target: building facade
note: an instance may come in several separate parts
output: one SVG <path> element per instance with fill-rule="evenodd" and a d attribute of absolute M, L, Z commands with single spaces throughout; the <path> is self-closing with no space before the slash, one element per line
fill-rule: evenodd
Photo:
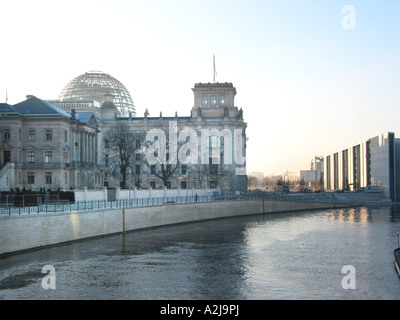
<path fill-rule="evenodd" d="M 311 162 L 310 169 L 308 170 L 300 170 L 300 179 L 301 183 L 307 184 L 307 186 L 315 190 L 319 190 L 323 188 L 324 186 L 324 157 L 320 156 L 315 156 L 313 160 Z"/>
<path fill-rule="evenodd" d="M 27 100 L 14 105 L 0 104 L 0 127 L 1 143 L 0 162 L 1 166 L 0 177 L 2 191 L 14 188 L 36 190 L 42 188 L 46 189 L 73 188 L 85 185 L 92 188 L 102 186 L 103 168 L 97 162 L 98 127 L 96 119 L 92 113 L 85 112 L 79 113 L 70 113 L 54 105 L 33 96 L 27 96 Z"/>
<path fill-rule="evenodd" d="M 340 190 L 347 189 L 352 191 L 356 191 L 369 186 L 378 186 L 386 198 L 396 201 L 400 200 L 400 139 L 396 139 L 394 132 L 389 132 L 371 138 L 366 141 L 356 145 L 334 153 L 325 157 L 325 174 L 324 185 L 326 190 Z"/>
<path fill-rule="evenodd" d="M 173 153 L 172 147 L 174 139 L 176 146 L 175 152 L 177 156 L 182 150 L 184 142 L 191 141 L 191 149 L 185 150 L 190 159 L 186 162 L 180 161 L 165 161 L 166 170 L 175 170 L 174 174 L 164 181 L 160 179 L 162 162 L 150 165 L 146 160 L 147 156 L 145 149 L 149 147 L 149 142 L 146 138 L 141 140 L 137 145 L 135 164 L 130 168 L 130 172 L 127 182 L 127 187 L 154 188 L 220 188 L 226 190 L 243 190 L 247 189 L 246 166 L 246 124 L 243 119 L 243 111 L 234 105 L 236 90 L 231 83 L 197 83 L 193 89 L 194 97 L 194 103 L 189 116 L 183 117 L 176 114 L 172 116 L 163 116 L 162 112 L 157 116 L 150 116 L 147 110 L 142 117 L 122 116 L 114 105 L 111 96 L 106 96 L 101 108 L 99 118 L 99 140 L 103 142 L 99 147 L 99 160 L 107 169 L 107 162 L 112 156 L 107 149 L 107 133 L 115 126 L 128 126 L 134 135 L 144 137 L 155 129 L 163 131 L 166 139 L 168 155 Z M 121 176 L 111 174 L 106 171 L 104 180 L 108 187 L 118 187 L 121 180 Z"/>
<path fill-rule="evenodd" d="M 243 190 L 247 189 L 246 166 L 246 124 L 243 119 L 243 111 L 233 104 L 237 89 L 230 83 L 196 83 L 193 89 L 194 104 L 188 116 L 163 116 L 161 111 L 159 116 L 150 116 L 147 109 L 143 116 L 137 116 L 131 104 L 128 109 L 121 105 L 124 101 L 119 98 L 116 105 L 114 93 L 108 93 L 107 88 L 102 88 L 103 100 L 99 102 L 97 85 L 92 89 L 96 91 L 96 100 L 90 100 L 89 76 L 85 74 L 84 86 L 86 90 L 84 96 L 79 96 L 78 76 L 62 90 L 63 99 L 46 101 L 30 96 L 24 101 L 15 105 L 0 104 L 0 127 L 2 140 L 0 180 L 5 191 L 15 187 L 35 190 L 39 189 L 78 188 L 121 187 L 122 176 L 116 171 L 110 169 L 110 160 L 114 155 L 111 150 L 108 132 L 117 127 L 127 127 L 132 134 L 132 138 L 137 140 L 134 157 L 129 166 L 124 187 L 151 188 L 219 188 L 227 190 Z M 166 149 L 167 158 L 162 162 L 149 163 L 150 149 L 154 154 Z M 158 149 L 153 147 L 161 142 L 158 138 L 163 131 L 167 148 L 158 145 Z M 168 173 L 164 180 L 160 178 L 161 169 Z M 95 75 L 107 85 L 106 78 Z M 148 137 L 157 130 L 158 136 Z M 175 162 L 171 159 L 176 153 Z M 78 86 L 74 92 L 73 84 Z"/>

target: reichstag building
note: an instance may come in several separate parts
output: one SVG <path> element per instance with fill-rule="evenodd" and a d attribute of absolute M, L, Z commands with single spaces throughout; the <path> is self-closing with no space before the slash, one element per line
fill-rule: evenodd
<path fill-rule="evenodd" d="M 14 105 L 0 102 L 0 134 L 2 140 L 0 158 L 0 180 L 2 191 L 17 187 L 30 190 L 47 189 L 75 189 L 85 187 L 91 189 L 104 187 L 141 188 L 219 188 L 232 191 L 245 190 L 247 185 L 246 172 L 246 124 L 243 118 L 243 111 L 233 104 L 237 89 L 230 83 L 196 83 L 192 89 L 194 96 L 194 103 L 187 116 L 165 116 L 159 110 L 152 117 L 147 109 L 143 115 L 137 115 L 131 95 L 122 83 L 107 73 L 96 71 L 91 71 L 76 77 L 67 83 L 55 100 L 43 100 L 34 96 L 27 96 L 26 100 Z"/>

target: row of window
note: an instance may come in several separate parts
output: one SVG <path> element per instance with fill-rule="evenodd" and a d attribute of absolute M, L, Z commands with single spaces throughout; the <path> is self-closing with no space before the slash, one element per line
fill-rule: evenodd
<path fill-rule="evenodd" d="M 35 172 L 27 172 L 27 183 L 30 184 L 35 184 Z M 47 184 L 52 184 L 52 172 L 45 172 L 44 179 L 44 183 Z M 182 189 L 186 189 L 187 185 L 186 181 L 181 181 L 180 186 Z M 155 180 L 150 182 L 150 187 L 154 189 L 156 188 L 156 184 Z M 68 184 L 68 174 L 69 173 L 65 172 L 65 184 Z M 171 188 L 171 182 L 167 182 L 167 188 Z M 140 188 L 140 183 L 139 182 L 135 185 Z"/>
<path fill-rule="evenodd" d="M 51 151 L 45 151 L 45 155 L 44 160 L 45 163 L 52 163 L 53 161 L 53 152 Z M 28 151 L 27 157 L 28 161 L 28 163 L 35 163 L 36 154 L 35 151 Z"/>
<path fill-rule="evenodd" d="M 30 141 L 34 141 L 36 137 L 34 129 L 30 129 L 28 132 L 28 140 Z M 52 136 L 53 134 L 51 129 L 47 129 L 45 135 L 45 137 L 47 141 L 51 141 L 52 140 Z"/>
<path fill-rule="evenodd" d="M 181 173 L 182 175 L 186 175 L 187 173 L 187 165 L 182 165 L 181 168 Z M 150 168 L 150 172 L 151 174 L 155 174 L 156 172 L 156 167 L 155 165 L 151 165 Z M 172 169 L 172 165 L 166 165 L 166 170 L 168 175 L 170 173 Z M 136 174 L 140 174 L 140 165 L 137 165 L 136 168 Z"/>
<path fill-rule="evenodd" d="M 217 188 L 218 184 L 218 182 L 216 181 L 210 181 L 210 185 L 209 183 L 210 188 Z M 180 188 L 182 189 L 186 189 L 187 187 L 187 182 L 185 181 L 181 181 L 180 184 Z M 150 187 L 153 189 L 157 188 L 156 187 L 156 183 L 155 181 L 151 181 L 150 183 Z M 170 189 L 171 189 L 172 185 L 170 181 L 168 181 L 167 184 L 167 188 Z M 136 187 L 140 188 L 140 182 L 137 182 L 136 185 Z"/>
<path fill-rule="evenodd" d="M 187 184 L 186 181 L 181 181 L 180 183 L 180 187 L 181 189 L 185 189 L 187 188 Z M 150 187 L 153 189 L 157 188 L 156 187 L 156 183 L 155 181 L 151 181 L 150 183 Z M 168 181 L 167 184 L 167 189 L 171 189 L 172 185 L 171 186 L 171 182 Z M 140 187 L 140 183 L 138 183 L 140 182 L 136 183 L 136 187 Z"/>
<path fill-rule="evenodd" d="M 44 175 L 44 184 L 48 184 L 51 185 L 52 183 L 52 172 L 45 172 Z M 35 184 L 35 172 L 27 172 L 27 183 L 30 184 Z M 180 184 L 181 189 L 186 189 L 187 187 L 187 182 L 185 181 L 181 181 Z M 150 182 L 150 187 L 154 189 L 156 188 L 156 184 L 155 180 Z M 65 184 L 68 184 L 68 174 L 66 171 L 64 176 L 65 182 Z M 171 182 L 167 182 L 167 188 L 171 188 Z M 135 186 L 140 187 L 140 182 L 137 182 Z M 19 177 L 19 181 L 22 178 L 20 177 Z M 20 181 L 18 182 L 21 183 Z"/>
<path fill-rule="evenodd" d="M 223 146 L 224 137 L 214 136 L 209 136 L 208 139 L 208 143 L 209 147 L 215 148 L 216 147 L 221 147 L 222 144 Z M 136 139 L 135 142 L 135 149 L 138 150 L 141 148 L 141 141 L 138 139 Z M 107 139 L 104 140 L 104 145 L 105 149 L 109 149 L 110 147 L 110 141 Z M 140 153 L 137 153 L 136 156 L 136 161 L 140 161 Z M 190 149 L 188 149 L 187 155 L 190 156 Z M 187 143 L 189 141 L 189 137 L 187 137 L 186 140 Z M 167 153 L 167 159 L 168 157 L 168 151 Z M 159 138 L 157 137 L 156 136 L 157 139 L 156 140 Z M 155 156 L 157 156 L 156 153 Z"/>
<path fill-rule="evenodd" d="M 35 172 L 27 172 L 27 183 L 30 184 L 35 184 Z M 44 184 L 52 184 L 52 172 L 45 172 L 44 179 Z M 64 181 L 65 185 L 68 185 L 68 174 L 66 171 L 64 174 Z M 21 184 L 21 172 L 19 172 L 18 183 Z M 97 173 L 96 176 L 97 178 Z"/>
<path fill-rule="evenodd" d="M 30 184 L 35 184 L 35 172 L 27 172 L 27 183 Z M 44 184 L 52 184 L 52 172 L 45 172 L 44 175 Z M 95 173 L 95 184 L 97 185 L 101 180 L 101 176 L 99 173 Z M 67 185 L 69 184 L 68 179 L 68 174 L 66 171 L 64 174 L 64 184 Z M 21 172 L 19 172 L 18 175 L 18 183 L 22 185 L 21 176 Z M 80 178 L 80 174 L 78 171 L 77 175 L 77 179 L 79 182 Z M 38 182 L 39 185 L 43 182 Z"/>
<path fill-rule="evenodd" d="M 136 175 L 140 175 L 141 173 L 141 165 L 136 165 L 135 168 L 135 173 Z M 181 173 L 182 175 L 186 175 L 187 173 L 187 167 L 186 165 L 182 165 L 181 168 Z M 155 165 L 151 165 L 150 168 L 150 174 L 155 174 L 156 172 L 156 167 Z M 167 165 L 166 169 L 168 173 L 170 173 L 172 168 L 172 166 L 171 165 Z"/>
<path fill-rule="evenodd" d="M 35 184 L 35 172 L 27 172 L 27 183 L 30 184 Z M 45 172 L 45 174 L 44 179 L 45 177 L 44 183 L 47 184 L 52 184 L 52 172 Z M 65 173 L 65 178 L 67 181 L 67 173 Z"/>
<path fill-rule="evenodd" d="M 3 140 L 6 141 L 11 140 L 11 129 L 3 129 Z M 45 132 L 45 140 L 50 141 L 54 140 L 53 139 L 53 130 L 51 129 L 46 129 Z M 28 132 L 28 140 L 31 141 L 35 141 L 36 137 L 36 133 L 35 129 L 29 129 Z M 65 143 L 68 142 L 68 132 L 66 129 L 64 132 L 64 141 Z M 21 140 L 21 130 L 20 133 L 19 140 Z"/>
<path fill-rule="evenodd" d="M 217 103 L 217 97 L 214 95 L 212 95 L 210 99 L 210 104 L 212 105 L 216 105 Z M 207 96 L 203 96 L 202 99 L 202 104 L 203 106 L 207 106 L 208 104 L 208 98 Z M 220 95 L 219 98 L 219 105 L 224 105 L 225 103 L 225 99 L 223 95 Z"/>
<path fill-rule="evenodd" d="M 140 141 L 139 139 L 135 139 L 135 149 L 140 149 L 141 145 Z M 107 139 L 104 140 L 104 145 L 105 149 L 109 149 L 110 147 L 110 141 Z"/>

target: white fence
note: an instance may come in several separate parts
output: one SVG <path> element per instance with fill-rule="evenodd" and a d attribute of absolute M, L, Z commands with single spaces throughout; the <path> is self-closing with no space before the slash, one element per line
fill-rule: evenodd
<path fill-rule="evenodd" d="M 169 189 L 165 188 L 161 189 L 135 189 L 137 188 L 129 189 L 124 189 L 116 188 L 115 192 L 116 194 L 115 196 L 116 200 L 125 199 L 149 198 L 182 197 L 198 196 L 206 196 L 211 193 L 216 192 L 220 193 L 220 189 L 207 189 L 209 188 L 201 189 Z M 85 188 L 77 190 L 74 190 L 75 196 L 75 201 L 108 200 L 107 188 L 98 189 L 94 190 Z"/>

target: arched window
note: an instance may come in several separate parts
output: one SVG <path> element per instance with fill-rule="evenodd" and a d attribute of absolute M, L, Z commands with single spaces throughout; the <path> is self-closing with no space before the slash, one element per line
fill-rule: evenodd
<path fill-rule="evenodd" d="M 220 105 L 224 105 L 225 104 L 225 100 L 223 95 L 222 94 L 219 98 L 219 103 Z"/>
<path fill-rule="evenodd" d="M 216 96 L 211 96 L 211 105 L 216 105 Z"/>
<path fill-rule="evenodd" d="M 207 96 L 203 96 L 202 99 L 202 104 L 203 106 L 207 106 L 208 101 L 207 100 Z"/>

